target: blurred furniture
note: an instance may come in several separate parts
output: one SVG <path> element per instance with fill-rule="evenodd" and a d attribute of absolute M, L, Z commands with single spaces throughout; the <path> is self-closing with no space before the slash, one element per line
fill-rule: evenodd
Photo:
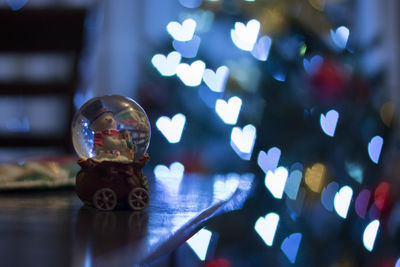
<path fill-rule="evenodd" d="M 34 147 L 55 147 L 65 151 L 71 151 L 70 125 L 74 111 L 73 99 L 78 83 L 78 62 L 82 50 L 84 37 L 84 26 L 86 10 L 82 9 L 23 9 L 16 11 L 2 9 L 0 13 L 0 119 L 0 147 L 18 147 L 22 149 Z"/>

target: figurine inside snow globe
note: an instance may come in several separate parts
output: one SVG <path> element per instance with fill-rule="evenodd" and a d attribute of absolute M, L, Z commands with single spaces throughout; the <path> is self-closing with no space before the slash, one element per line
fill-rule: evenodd
<path fill-rule="evenodd" d="M 150 125 L 145 111 L 133 99 L 117 95 L 108 95 L 91 99 L 82 106 L 74 117 L 72 125 L 72 137 L 74 147 L 80 158 L 78 162 L 82 169 L 76 176 L 76 189 L 78 197 L 85 203 L 92 205 L 100 210 L 112 210 L 117 207 L 129 206 L 134 210 L 142 210 L 149 204 L 148 182 L 142 171 L 149 158 L 146 152 L 150 141 Z"/>

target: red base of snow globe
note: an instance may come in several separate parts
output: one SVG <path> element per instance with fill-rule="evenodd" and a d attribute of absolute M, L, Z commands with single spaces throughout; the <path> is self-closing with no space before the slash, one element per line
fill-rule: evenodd
<path fill-rule="evenodd" d="M 89 158 L 85 160 L 82 159 L 77 162 L 82 168 L 76 178 L 76 191 L 79 198 L 85 203 L 93 206 L 99 210 L 107 211 L 120 207 L 128 206 L 134 210 L 141 210 L 147 207 L 149 202 L 148 183 L 146 176 L 144 176 L 142 170 L 149 158 L 147 153 L 144 158 L 138 162 L 124 163 L 112 161 L 97 161 Z"/>

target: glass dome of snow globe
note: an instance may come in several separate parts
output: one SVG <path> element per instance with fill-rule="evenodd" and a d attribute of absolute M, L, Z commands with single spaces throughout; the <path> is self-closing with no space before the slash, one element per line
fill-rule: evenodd
<path fill-rule="evenodd" d="M 144 156 L 148 148 L 150 140 L 150 124 L 146 113 L 140 105 L 132 99 L 118 95 L 107 95 L 105 96 L 92 98 L 81 107 L 76 114 L 72 123 L 72 137 L 73 145 L 80 158 L 85 160 L 90 158 L 99 161 L 114 161 L 126 163 L 140 161 Z"/>

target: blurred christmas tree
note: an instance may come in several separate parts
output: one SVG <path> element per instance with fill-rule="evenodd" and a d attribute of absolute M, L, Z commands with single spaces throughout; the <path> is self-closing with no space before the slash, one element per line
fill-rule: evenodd
<path fill-rule="evenodd" d="M 221 239 L 217 251 L 217 256 L 229 258 L 236 266 L 279 266 L 297 262 L 305 266 L 322 266 L 338 264 L 349 266 L 373 264 L 380 256 L 369 256 L 376 237 L 362 243 L 368 224 L 372 228 L 390 218 L 394 201 L 393 191 L 383 175 L 381 153 L 384 142 L 394 126 L 393 117 L 394 108 L 385 94 L 383 70 L 369 76 L 363 75 L 360 57 L 363 52 L 350 32 L 354 3 L 350 1 L 316 0 L 223 1 L 179 0 L 186 10 L 165 28 L 171 36 L 171 43 L 160 44 L 150 66 L 147 61 L 145 66 L 153 76 L 143 87 L 140 102 L 149 113 L 150 121 L 157 121 L 157 129 L 153 134 L 150 154 L 154 163 L 169 164 L 174 161 L 182 162 L 187 172 L 226 173 L 231 172 L 251 172 L 256 174 L 257 180 L 254 194 L 243 210 L 218 218 L 211 227 L 220 233 Z M 385 251 L 389 245 L 385 243 L 376 249 L 377 255 L 388 257 Z M 272 224 L 275 215 L 280 222 L 278 231 L 267 228 Z M 262 231 L 273 231 L 270 245 Z M 161 116 L 172 117 L 180 113 L 175 119 L 158 121 Z M 252 257 L 239 257 L 243 253 Z M 395 230 L 391 238 L 399 234 Z"/>

